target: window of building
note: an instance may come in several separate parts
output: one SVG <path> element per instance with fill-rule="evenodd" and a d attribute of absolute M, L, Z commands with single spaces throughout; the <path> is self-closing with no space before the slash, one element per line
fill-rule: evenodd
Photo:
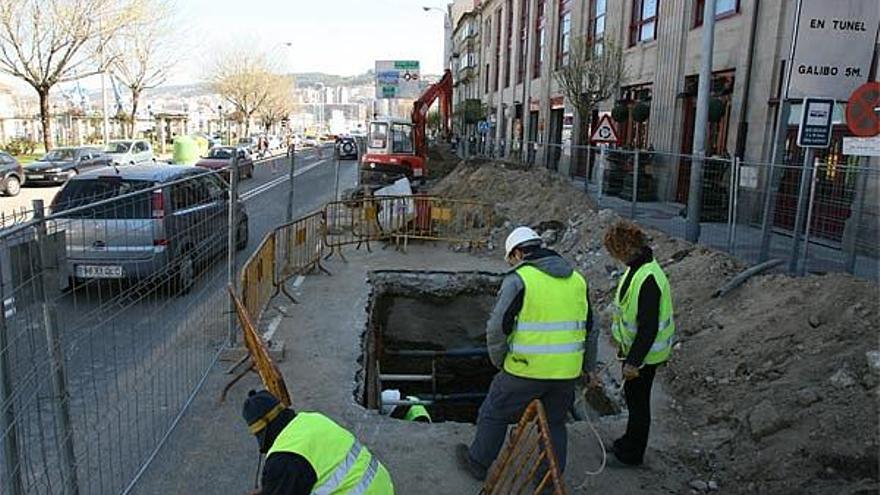
<path fill-rule="evenodd" d="M 495 39 L 496 37 L 495 48 L 495 62 L 494 81 L 493 90 L 497 91 L 500 87 L 501 66 L 500 62 L 501 58 L 501 41 L 502 13 L 500 7 L 496 12 L 495 16 L 496 20 L 495 24 L 496 28 Z"/>
<path fill-rule="evenodd" d="M 489 47 L 491 42 L 491 18 L 487 18 L 486 23 L 485 21 L 484 39 L 484 43 L 486 47 Z"/>
<path fill-rule="evenodd" d="M 571 22 L 572 18 L 571 5 L 571 0 L 559 0 L 559 27 L 557 45 L 557 60 L 556 58 L 557 69 L 568 64 L 570 55 L 571 33 Z"/>
<path fill-rule="evenodd" d="M 657 17 L 660 0 L 633 0 L 632 7 L 632 20 L 630 30 L 630 36 L 629 45 L 633 46 L 641 42 L 646 42 L 656 39 Z"/>
<path fill-rule="evenodd" d="M 715 0 L 716 19 L 721 19 L 733 16 L 739 13 L 740 9 L 740 0 Z M 694 7 L 694 27 L 698 27 L 702 25 L 703 21 L 705 5 L 705 0 L 695 0 Z"/>
<path fill-rule="evenodd" d="M 543 65 L 544 57 L 545 35 L 545 21 L 544 17 L 545 13 L 545 0 L 537 0 L 535 30 L 536 36 L 536 40 L 533 63 L 533 78 L 537 78 L 541 76 L 541 72 Z"/>
<path fill-rule="evenodd" d="M 589 22 L 588 39 L 593 48 L 593 52 L 597 54 L 601 54 L 604 46 L 604 41 L 606 14 L 607 10 L 606 0 L 591 0 L 589 13 L 590 17 Z"/>
<path fill-rule="evenodd" d="M 485 77 L 484 92 L 487 93 L 489 92 L 490 82 L 490 65 L 487 63 L 485 66 L 485 72 L 484 70 Z"/>
<path fill-rule="evenodd" d="M 514 18 L 513 5 L 513 0 L 508 0 L 506 8 L 507 18 L 506 43 L 506 48 L 504 68 L 504 75 L 505 87 L 510 87 L 511 81 L 512 54 L 513 48 L 513 22 Z"/>
<path fill-rule="evenodd" d="M 525 72 L 528 48 L 528 32 L 529 0 L 522 0 L 520 3 L 520 36 L 519 55 L 517 58 L 517 84 L 522 83 L 525 77 Z"/>

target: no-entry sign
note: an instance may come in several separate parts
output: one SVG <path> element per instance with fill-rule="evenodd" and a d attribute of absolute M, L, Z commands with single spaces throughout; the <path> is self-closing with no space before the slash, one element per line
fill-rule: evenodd
<path fill-rule="evenodd" d="M 849 98 L 846 110 L 846 120 L 848 128 L 855 136 L 864 137 L 872 137 L 880 134 L 880 115 L 878 115 L 878 109 L 880 109 L 880 82 L 873 81 L 865 84 L 856 89 Z"/>

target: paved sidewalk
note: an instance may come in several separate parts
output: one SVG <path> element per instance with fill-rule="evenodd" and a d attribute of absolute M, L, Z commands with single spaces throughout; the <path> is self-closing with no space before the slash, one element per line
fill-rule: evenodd
<path fill-rule="evenodd" d="M 352 430 L 385 464 L 393 476 L 398 494 L 477 494 L 481 485 L 468 479 L 455 465 L 454 444 L 472 440 L 475 425 L 451 422 L 427 425 L 392 420 L 362 408 L 354 399 L 355 376 L 359 368 L 361 334 L 366 329 L 368 288 L 366 284 L 367 271 L 381 269 L 474 270 L 501 272 L 507 268 L 501 259 L 458 254 L 441 245 L 411 245 L 407 255 L 374 245 L 373 255 L 350 248 L 345 251 L 348 264 L 335 257 L 325 264 L 333 276 L 315 275 L 307 277 L 297 293 L 300 304 L 291 306 L 275 335 L 286 343 L 286 359 L 279 364 L 297 409 L 321 411 Z M 228 364 L 220 364 L 212 372 L 202 392 L 138 486 L 134 493 L 244 493 L 252 489 L 257 467 L 256 445 L 239 416 L 242 401 L 248 389 L 259 386 L 254 374 L 234 386 L 226 403 L 218 403 L 219 393 L 229 376 L 222 373 Z M 669 407 L 661 386 L 655 386 L 656 427 L 652 433 L 655 451 L 649 453 L 649 466 L 633 471 L 609 471 L 589 480 L 589 493 L 601 488 L 631 494 L 669 492 L 679 493 L 687 483 L 683 467 L 676 465 L 664 451 L 677 443 L 674 423 L 663 416 Z M 570 425 L 568 484 L 573 489 L 583 481 L 585 469 L 595 469 L 601 461 L 600 450 L 585 422 Z M 614 438 L 623 430 L 624 417 L 605 417 L 597 425 L 604 438 Z M 602 355 L 610 359 L 610 348 L 603 337 Z M 274 304 L 287 304 L 286 299 L 276 298 Z"/>

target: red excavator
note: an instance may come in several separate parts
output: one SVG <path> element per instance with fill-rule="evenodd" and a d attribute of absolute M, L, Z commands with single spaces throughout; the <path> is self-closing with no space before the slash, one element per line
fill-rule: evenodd
<path fill-rule="evenodd" d="M 414 104 L 411 120 L 387 117 L 376 118 L 371 122 L 369 135 L 367 139 L 367 152 L 363 155 L 361 163 L 361 185 L 387 185 L 405 176 L 412 182 L 424 183 L 427 173 L 427 153 L 426 130 L 427 113 L 432 104 L 439 98 L 443 135 L 449 137 L 451 122 L 452 92 L 452 73 L 447 69 L 441 80 L 431 86 Z"/>

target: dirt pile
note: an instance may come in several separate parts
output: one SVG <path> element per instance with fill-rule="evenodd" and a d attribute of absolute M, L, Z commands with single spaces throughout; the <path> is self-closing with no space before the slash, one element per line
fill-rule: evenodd
<path fill-rule="evenodd" d="M 428 161 L 427 165 L 428 171 L 428 179 L 440 179 L 448 175 L 458 164 L 460 160 L 456 154 L 452 152 L 448 143 L 439 143 L 428 148 Z"/>
<path fill-rule="evenodd" d="M 759 275 L 721 298 L 711 297 L 716 289 L 746 266 L 731 256 L 648 230 L 657 259 L 663 264 L 673 286 L 679 342 L 671 362 L 660 376 L 673 398 L 673 411 L 659 411 L 657 421 L 675 420 L 681 423 L 681 436 L 660 445 L 661 439 L 652 440 L 651 448 L 671 456 L 697 474 L 697 480 L 684 480 L 683 490 L 706 486 L 705 480 L 718 481 L 724 493 L 876 493 L 878 485 L 878 396 L 880 392 L 880 351 L 877 338 L 880 319 L 878 286 L 843 274 L 797 278 L 776 274 Z M 537 228 L 549 244 L 575 262 L 590 282 L 594 308 L 599 309 L 604 335 L 608 336 L 609 306 L 620 268 L 602 248 L 602 232 L 619 217 L 609 210 L 595 212 L 586 196 L 564 179 L 543 170 L 526 171 L 505 168 L 495 164 L 463 164 L 433 188 L 434 193 L 492 203 L 504 221 L 493 232 L 493 248 L 498 249 L 512 226 L 526 224 Z"/>

